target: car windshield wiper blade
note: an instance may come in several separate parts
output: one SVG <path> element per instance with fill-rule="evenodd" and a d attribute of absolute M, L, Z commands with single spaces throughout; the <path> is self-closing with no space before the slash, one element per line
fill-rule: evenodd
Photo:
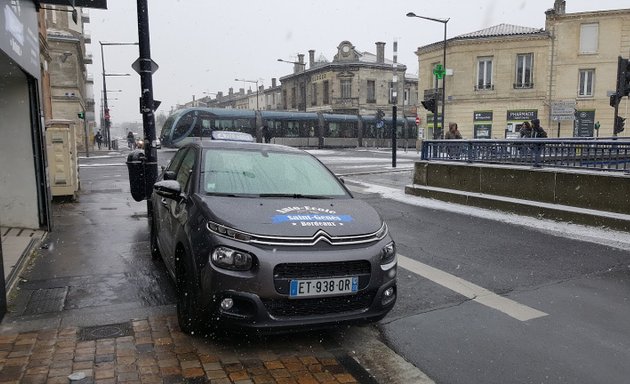
<path fill-rule="evenodd" d="M 295 198 L 316 199 L 329 199 L 333 197 L 321 195 L 309 195 L 294 193 L 293 194 L 289 193 L 264 193 L 259 195 L 261 197 L 278 197 Z"/>
<path fill-rule="evenodd" d="M 251 194 L 227 193 L 207 192 L 206 195 L 213 196 L 229 197 L 250 198 L 258 196 L 256 195 Z"/>

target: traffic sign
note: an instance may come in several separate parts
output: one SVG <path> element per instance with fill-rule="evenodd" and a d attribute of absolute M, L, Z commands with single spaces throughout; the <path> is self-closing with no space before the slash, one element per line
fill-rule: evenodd
<path fill-rule="evenodd" d="M 139 74 L 141 74 L 140 62 L 140 58 L 136 59 L 132 64 L 131 67 Z M 151 69 L 150 69 L 152 74 L 156 72 L 159 67 L 158 64 L 151 60 Z"/>
<path fill-rule="evenodd" d="M 417 116 L 415 120 L 416 125 L 419 125 L 421 121 L 420 119 L 421 118 Z"/>
<path fill-rule="evenodd" d="M 575 120 L 575 116 L 576 102 L 573 98 L 568 100 L 557 100 L 551 102 L 551 113 L 553 121 L 570 121 Z"/>

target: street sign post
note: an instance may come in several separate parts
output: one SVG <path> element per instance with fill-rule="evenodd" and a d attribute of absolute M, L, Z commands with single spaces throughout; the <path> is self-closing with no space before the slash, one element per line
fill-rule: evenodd
<path fill-rule="evenodd" d="M 553 121 L 571 121 L 575 120 L 576 101 L 571 99 L 569 100 L 559 100 L 551 102 L 551 113 Z"/>

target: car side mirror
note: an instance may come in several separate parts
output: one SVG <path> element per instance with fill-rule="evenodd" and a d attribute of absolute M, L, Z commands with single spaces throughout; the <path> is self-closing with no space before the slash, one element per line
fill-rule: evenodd
<path fill-rule="evenodd" d="M 164 180 L 155 183 L 153 187 L 154 191 L 160 196 L 165 198 L 172 199 L 178 201 L 181 199 L 181 188 L 180 184 L 176 181 L 172 180 Z"/>
<path fill-rule="evenodd" d="M 163 176 L 163 180 L 176 180 L 176 173 L 173 171 L 165 171 Z"/>

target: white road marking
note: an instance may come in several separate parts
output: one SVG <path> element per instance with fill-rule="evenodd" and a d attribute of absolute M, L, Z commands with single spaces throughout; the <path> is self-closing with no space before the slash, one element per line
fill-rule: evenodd
<path fill-rule="evenodd" d="M 537 318 L 547 316 L 548 314 L 499 295 L 482 287 L 423 263 L 398 254 L 398 265 L 462 295 L 474 301 L 504 313 L 520 321 L 526 321 Z"/>

